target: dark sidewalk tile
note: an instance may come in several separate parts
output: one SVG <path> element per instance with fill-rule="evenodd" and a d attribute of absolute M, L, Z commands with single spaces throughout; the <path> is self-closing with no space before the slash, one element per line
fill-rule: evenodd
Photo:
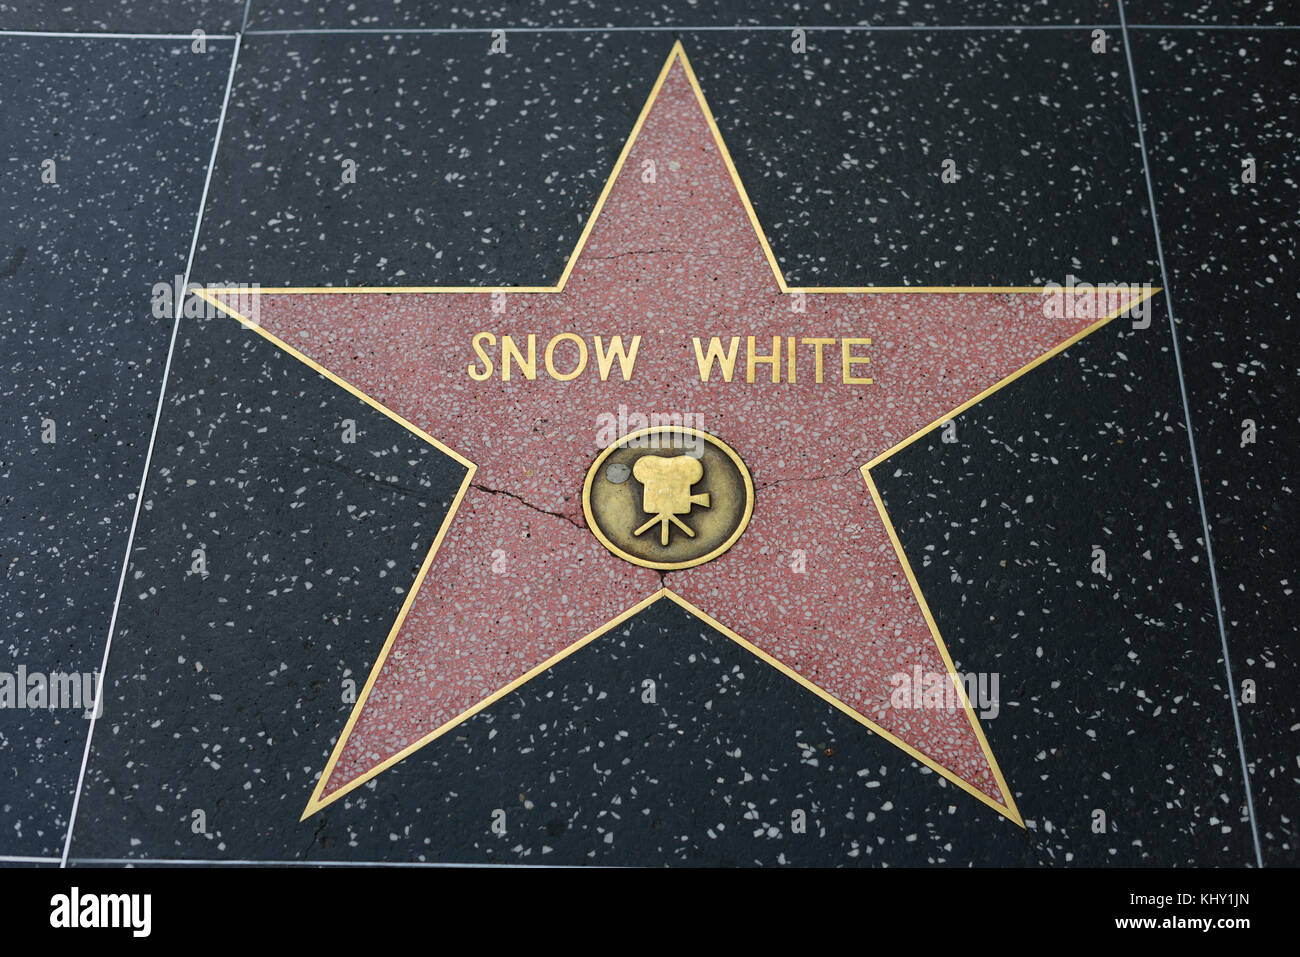
<path fill-rule="evenodd" d="M 1024 33 L 818 34 L 804 56 L 770 34 L 688 33 L 682 38 L 763 225 L 792 284 L 1027 285 L 1078 275 L 1091 281 L 1144 281 L 1156 273 L 1135 125 L 1122 50 L 1093 54 L 1086 30 Z M 285 285 L 533 285 L 556 281 L 672 44 L 668 34 L 527 34 L 510 39 L 509 55 L 488 55 L 483 35 L 251 37 L 244 49 L 195 269 L 198 279 Z M 952 156 L 961 179 L 944 184 L 941 161 Z M 952 103 L 924 116 L 911 103 Z M 347 159 L 356 162 L 356 183 L 342 181 Z"/>
<path fill-rule="evenodd" d="M 958 670 L 998 673 L 999 713 L 981 723 L 1029 827 L 1021 829 L 664 599 L 304 822 L 297 819 L 352 707 L 342 688 L 363 683 L 464 473 L 451 459 L 227 317 L 183 321 L 72 846 L 72 858 L 746 865 L 1247 865 L 1256 862 L 1230 698 L 1254 681 L 1259 702 L 1240 706 L 1265 863 L 1296 863 L 1295 630 L 1296 300 L 1296 43 L 1285 31 L 1130 31 L 1236 686 L 1227 681 L 1163 295 L 1146 330 L 1118 320 L 956 418 L 956 443 L 934 431 L 872 471 Z M 809 53 L 795 56 L 782 32 L 682 31 L 682 39 L 787 278 L 794 284 L 1030 284 L 1057 279 L 1160 281 L 1125 60 L 1117 32 L 1104 56 L 1081 31 L 809 33 Z M 232 45 L 195 57 L 184 43 L 0 39 L 0 88 L 0 133 L 9 145 L 0 251 L 0 322 L 17 355 L 0 445 L 8 664 L 74 672 L 98 667 L 172 323 L 149 317 L 151 285 L 183 270 Z M 506 56 L 487 55 L 488 35 L 246 36 L 192 278 L 268 285 L 545 284 L 556 280 L 676 35 L 668 32 L 510 34 Z M 297 7 L 254 0 L 251 27 L 455 26 L 763 22 L 855 16 L 854 8 L 512 5 L 506 11 L 383 2 Z M 0 855 L 59 853 L 86 728 L 79 712 L 0 712 Z M 889 4 L 872 22 L 1089 22 L 1119 18 L 1112 4 Z M 1125 8 L 1133 23 L 1233 17 L 1221 3 L 1186 13 L 1136 1 Z M 160 15 L 145 5 L 90 5 L 88 30 Z M 59 186 L 40 186 L 40 159 L 58 157 Z M 237 28 L 243 4 L 203 5 Z M 945 185 L 938 164 L 952 154 L 963 178 Z M 1240 15 L 1266 23 L 1277 5 L 1257 3 Z M 357 420 L 358 444 L 339 442 L 342 419 Z M 1245 155 L 1257 159 L 1259 183 L 1240 182 Z M 44 417 L 57 420 L 58 443 L 39 441 Z M 340 180 L 345 159 L 357 161 L 356 183 Z"/>
<path fill-rule="evenodd" d="M 238 847 L 237 856 L 291 857 L 311 840 L 267 841 L 267 829 L 294 828 L 316 777 L 351 710 L 345 692 L 361 688 L 465 475 L 464 466 L 229 317 L 184 320 L 106 678 L 105 715 L 97 724 L 73 843 L 79 856 L 223 854 Z M 197 811 L 210 822 L 204 834 L 193 830 Z M 346 442 L 347 419 L 355 422 L 356 442 Z"/>
<path fill-rule="evenodd" d="M 73 854 L 88 857 L 161 857 L 183 854 L 208 858 L 649 865 L 946 865 L 1034 863 L 1024 831 L 799 686 L 669 600 L 661 600 L 305 822 L 296 821 L 310 785 L 304 766 L 319 763 L 331 731 L 324 720 L 314 741 L 283 734 L 279 712 L 297 708 L 300 721 L 330 711 L 267 682 L 257 707 L 229 717 L 226 738 L 269 731 L 252 777 L 238 757 L 188 772 L 207 792 L 191 796 L 175 785 L 183 750 L 155 734 L 144 764 L 95 784 L 92 817 L 78 830 Z M 188 833 L 188 802 L 201 799 L 209 805 L 210 840 Z M 212 677 L 212 689 L 236 689 L 238 674 Z M 296 654 L 274 636 L 268 655 Z M 654 701 L 646 701 L 646 680 L 654 682 Z"/>
<path fill-rule="evenodd" d="M 240 29 L 244 18 L 245 0 L 0 0 L 0 30 L 102 33 L 191 33 L 198 28 L 209 34 L 232 34 Z"/>
<path fill-rule="evenodd" d="M 0 595 L 0 671 L 85 674 L 99 668 L 160 387 L 172 321 L 152 315 L 152 286 L 184 272 L 234 43 L 214 41 L 203 56 L 175 41 L 0 37 L 0 139 L 5 145 L 0 174 L 0 337 L 6 345 L 0 377 L 0 554 L 5 576 Z M 0 854 L 60 854 L 88 725 L 79 710 L 0 711 Z M 43 182 L 42 173 L 52 169 L 55 183 Z"/>
<path fill-rule="evenodd" d="M 1112 33 L 1106 53 L 1092 53 L 1089 31 L 829 34 L 812 37 L 807 55 L 795 56 L 784 43 L 763 35 L 695 34 L 683 38 L 757 214 L 791 285 L 1031 285 L 1064 280 L 1067 273 L 1093 281 L 1146 282 L 1157 272 L 1128 76 L 1118 30 Z M 943 182 L 946 159 L 954 160 L 957 182 Z"/>
<path fill-rule="evenodd" d="M 818 2 L 792 4 L 775 0 L 696 3 L 684 1 L 631 4 L 590 0 L 566 0 L 562 3 L 534 0 L 507 3 L 469 2 L 450 6 L 430 0 L 372 0 L 300 4 L 271 0 L 253 0 L 249 29 L 360 28 L 499 28 L 512 27 L 775 26 L 1067 24 L 1117 21 L 1114 5 L 1106 0 L 973 0 L 895 0 L 867 5 Z"/>
<path fill-rule="evenodd" d="M 1000 714 L 982 725 L 1031 831 L 1039 859 L 1079 865 L 1246 866 L 1255 858 L 1188 449 L 1163 300 L 1157 295 L 1150 328 L 1136 331 L 1118 319 L 955 418 L 955 442 L 945 443 L 938 429 L 872 470 L 936 621 L 960 670 L 1000 673 Z M 1096 547 L 1104 550 L 1105 576 L 1098 572 Z"/>
<path fill-rule="evenodd" d="M 204 281 L 260 282 L 264 285 L 546 285 L 557 281 L 671 46 L 672 38 L 546 34 L 511 38 L 508 56 L 489 56 L 482 36 L 249 36 L 243 48 L 195 265 L 195 276 Z M 356 163 L 356 183 L 343 183 L 344 160 Z"/>
<path fill-rule="evenodd" d="M 1124 0 L 1124 11 L 1129 24 L 1191 24 L 1244 26 L 1300 24 L 1300 8 L 1291 0 Z"/>
<path fill-rule="evenodd" d="M 1295 239 L 1300 198 L 1295 171 L 1300 162 L 1300 36 L 1296 32 L 1202 32 L 1134 33 L 1134 51 L 1152 175 L 1229 644 L 1266 863 L 1300 863 L 1300 787 L 1296 762 L 1300 747 L 1300 703 L 1293 692 L 1300 677 L 1300 603 L 1296 596 L 1300 552 L 1296 489 L 1300 476 L 1300 329 L 1297 325 L 1300 286 Z M 1243 183 L 1243 159 L 1254 159 L 1256 182 Z M 1247 680 L 1256 686 L 1254 704 L 1241 699 Z"/>

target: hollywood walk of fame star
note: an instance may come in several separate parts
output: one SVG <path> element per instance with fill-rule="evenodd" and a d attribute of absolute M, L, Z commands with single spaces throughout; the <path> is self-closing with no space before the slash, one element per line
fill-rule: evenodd
<path fill-rule="evenodd" d="M 256 331 L 367 400 L 467 466 L 465 478 L 302 816 L 330 804 L 654 601 L 676 602 L 1011 820 L 1024 826 L 870 476 L 897 450 L 1122 312 L 1047 318 L 1041 288 L 792 288 L 784 281 L 680 43 L 670 54 L 559 282 L 554 287 L 261 290 Z M 599 422 L 627 411 L 692 416 L 738 454 L 753 477 L 754 505 L 747 529 L 723 555 L 692 568 L 644 568 L 616 556 L 588 529 L 582 506 L 584 478 L 605 445 L 595 440 Z M 895 695 L 899 678 L 919 670 L 957 685 L 956 706 L 922 706 Z M 625 351 L 640 336 L 630 376 L 611 349 L 616 335 Z M 235 299 L 218 291 L 204 295 L 219 306 Z"/>

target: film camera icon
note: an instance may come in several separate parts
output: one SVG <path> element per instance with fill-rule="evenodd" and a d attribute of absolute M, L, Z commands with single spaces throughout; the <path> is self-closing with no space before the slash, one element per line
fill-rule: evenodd
<path fill-rule="evenodd" d="M 694 505 L 710 507 L 710 493 L 691 493 L 690 488 L 703 477 L 703 466 L 699 460 L 687 455 L 669 457 L 652 455 L 645 455 L 638 459 L 633 468 L 633 475 L 643 486 L 642 509 L 653 517 L 634 532 L 634 536 L 639 536 L 657 524 L 660 528 L 661 545 L 668 546 L 671 522 L 693 539 L 696 533 L 678 517 L 689 513 Z"/>

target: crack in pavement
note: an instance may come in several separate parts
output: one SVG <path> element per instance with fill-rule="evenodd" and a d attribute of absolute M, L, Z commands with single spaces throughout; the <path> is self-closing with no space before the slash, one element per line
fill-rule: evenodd
<path fill-rule="evenodd" d="M 817 482 L 846 477 L 860 470 L 858 466 L 851 466 L 848 470 L 822 475 L 779 479 L 759 485 L 755 485 L 755 493 L 789 483 L 806 483 Z"/>
<path fill-rule="evenodd" d="M 363 468 L 347 465 L 295 446 L 288 446 L 287 450 L 298 458 L 320 467 L 327 468 L 370 484 L 383 487 L 420 501 L 431 500 L 436 498 L 432 488 L 418 488 L 387 480 L 376 473 Z"/>
<path fill-rule="evenodd" d="M 530 502 L 517 494 L 504 490 L 490 488 L 476 483 L 471 483 L 470 487 L 486 494 L 501 495 L 513 499 L 528 508 L 548 516 L 560 519 L 580 529 L 585 529 L 586 526 L 575 518 L 566 514 L 545 509 Z"/>
<path fill-rule="evenodd" d="M 634 250 L 623 252 L 591 257 L 594 261 L 606 261 L 627 256 L 640 255 L 651 255 L 668 253 L 673 254 L 685 254 L 689 251 L 673 248 L 662 248 L 658 249 Z"/>

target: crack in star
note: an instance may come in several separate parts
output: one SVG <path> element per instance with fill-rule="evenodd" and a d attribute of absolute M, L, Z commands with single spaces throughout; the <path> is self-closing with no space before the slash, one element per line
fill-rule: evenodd
<path fill-rule="evenodd" d="M 501 489 L 495 489 L 475 483 L 471 483 L 470 488 L 488 494 L 508 497 L 530 509 L 544 515 L 562 520 L 579 529 L 585 529 L 585 525 L 575 517 L 546 509 L 531 502 L 519 494 Z"/>
<path fill-rule="evenodd" d="M 609 261 L 630 256 L 643 256 L 669 254 L 684 254 L 690 251 L 669 247 L 641 250 L 632 250 L 606 255 L 589 257 L 594 261 Z"/>
<path fill-rule="evenodd" d="M 794 483 L 815 483 L 844 478 L 859 472 L 861 466 L 851 466 L 844 471 L 814 476 L 797 476 L 778 479 L 755 485 L 755 493 Z"/>

